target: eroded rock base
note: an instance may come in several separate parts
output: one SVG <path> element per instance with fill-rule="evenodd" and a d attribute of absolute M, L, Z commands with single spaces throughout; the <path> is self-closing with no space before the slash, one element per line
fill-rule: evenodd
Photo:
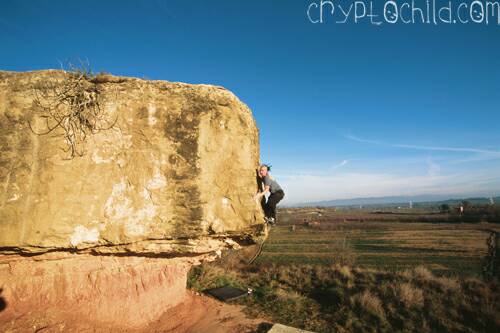
<path fill-rule="evenodd" d="M 159 318 L 169 309 L 185 301 L 187 273 L 195 258 L 153 258 L 134 256 L 115 256 L 65 253 L 50 253 L 39 256 L 0 255 L 0 285 L 4 308 L 0 313 L 0 332 L 17 332 L 34 331 L 50 326 L 52 331 L 65 330 L 73 323 L 86 323 L 87 328 L 98 327 L 112 327 L 116 329 L 132 329 L 146 326 Z"/>

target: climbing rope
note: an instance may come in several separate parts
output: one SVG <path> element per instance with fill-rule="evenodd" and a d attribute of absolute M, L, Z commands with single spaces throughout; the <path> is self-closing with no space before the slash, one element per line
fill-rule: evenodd
<path fill-rule="evenodd" d="M 252 264 L 260 255 L 262 251 L 263 247 L 264 244 L 267 239 L 267 237 L 263 238 L 262 242 L 259 243 L 259 246 L 257 251 L 252 258 L 248 262 L 248 264 Z M 268 233 L 271 228 L 271 225 L 267 224 L 266 223 L 266 228 L 270 229 L 266 232 Z"/>

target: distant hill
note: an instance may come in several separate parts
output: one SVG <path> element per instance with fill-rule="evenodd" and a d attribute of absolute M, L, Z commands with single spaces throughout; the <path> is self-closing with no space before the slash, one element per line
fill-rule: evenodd
<path fill-rule="evenodd" d="M 366 206 L 373 206 L 396 205 L 401 204 L 407 205 L 411 200 L 413 204 L 423 205 L 421 204 L 444 204 L 455 205 L 465 200 L 473 204 L 486 204 L 490 202 L 490 197 L 457 197 L 451 198 L 447 195 L 418 195 L 416 196 L 397 196 L 375 197 L 344 199 L 311 202 L 292 204 L 282 206 L 289 207 L 313 207 L 317 206 L 324 207 L 328 207 L 359 206 L 359 205 Z M 492 198 L 496 204 L 500 203 L 500 195 Z"/>

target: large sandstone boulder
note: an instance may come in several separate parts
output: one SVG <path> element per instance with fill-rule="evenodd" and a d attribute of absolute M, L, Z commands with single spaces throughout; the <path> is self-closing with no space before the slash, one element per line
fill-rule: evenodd
<path fill-rule="evenodd" d="M 256 171 L 259 161 L 258 130 L 249 108 L 224 88 L 207 85 L 195 85 L 101 75 L 88 82 L 88 86 L 98 90 L 102 116 L 117 121 L 111 128 L 89 133 L 79 145 L 83 150 L 82 156 L 67 156 L 68 139 L 63 138 L 64 131 L 59 127 L 46 135 L 47 115 L 40 111 L 40 100 L 48 106 L 51 102 L 37 92 L 38 87 L 57 86 L 64 83 L 69 75 L 63 71 L 48 70 L 21 73 L 0 71 L 0 285 L 8 305 L 0 317 L 19 315 L 24 309 L 42 304 L 81 308 L 84 303 L 88 308 L 83 312 L 103 320 L 116 311 L 122 323 L 148 321 L 166 306 L 177 303 L 183 298 L 187 268 L 200 260 L 214 257 L 222 249 L 238 246 L 261 236 L 263 216 L 260 207 L 253 198 L 257 188 Z M 143 279 L 157 281 L 149 288 Z M 142 305 L 142 313 L 131 313 Z M 149 290 L 150 294 L 140 294 L 144 290 Z M 129 291 L 135 296 L 125 297 Z"/>
<path fill-rule="evenodd" d="M 68 153 L 63 151 L 65 138 L 53 134 L 37 135 L 46 128 L 44 119 L 33 110 L 33 87 L 42 81 L 63 79 L 65 74 L 61 71 L 39 71 L 24 73 L 0 72 L 0 246 L 28 252 L 41 252 L 55 249 L 92 248 L 97 252 L 115 245 L 118 251 L 157 252 L 174 251 L 163 247 L 185 239 L 197 239 L 232 234 L 240 235 L 248 233 L 262 221 L 261 212 L 253 199 L 257 187 L 255 171 L 259 162 L 258 130 L 250 110 L 230 92 L 221 87 L 110 77 L 97 84 L 101 91 L 103 112 L 111 118 L 117 117 L 116 127 L 87 136 L 84 155 L 68 159 Z"/>

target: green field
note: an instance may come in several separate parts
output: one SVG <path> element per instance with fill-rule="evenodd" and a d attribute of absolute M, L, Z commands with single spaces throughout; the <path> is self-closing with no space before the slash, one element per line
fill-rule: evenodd
<path fill-rule="evenodd" d="M 500 225 L 479 220 L 475 223 L 452 222 L 461 220 L 461 216 L 449 216 L 443 213 L 421 210 L 398 210 L 394 212 L 344 211 L 321 208 L 296 208 L 279 210 L 278 224 L 272 228 L 256 261 L 251 261 L 260 246 L 256 245 L 237 251 L 226 251 L 218 261 L 194 267 L 189 274 L 188 286 L 200 292 L 208 289 L 227 285 L 253 291 L 251 296 L 237 300 L 249 316 L 268 318 L 272 321 L 320 333 L 359 332 L 416 332 L 420 333 L 461 332 L 500 332 L 500 286 L 498 276 L 498 241 L 496 237 Z M 482 272 L 488 266 L 487 275 Z"/>
<path fill-rule="evenodd" d="M 280 224 L 272 228 L 268 239 L 264 245 L 262 253 L 257 260 L 258 263 L 293 264 L 328 264 L 337 263 L 363 267 L 391 270 L 402 270 L 420 265 L 424 265 L 436 273 L 450 274 L 481 275 L 488 256 L 487 240 L 493 230 L 499 230 L 498 224 L 484 223 L 439 223 L 439 214 L 427 215 L 421 213 L 413 215 L 404 214 L 373 214 L 367 213 L 349 214 L 323 209 L 318 213 L 316 209 L 285 209 L 279 217 Z M 412 218 L 416 220 L 433 219 L 433 223 L 412 222 Z M 398 222 L 404 218 L 406 222 Z"/>

